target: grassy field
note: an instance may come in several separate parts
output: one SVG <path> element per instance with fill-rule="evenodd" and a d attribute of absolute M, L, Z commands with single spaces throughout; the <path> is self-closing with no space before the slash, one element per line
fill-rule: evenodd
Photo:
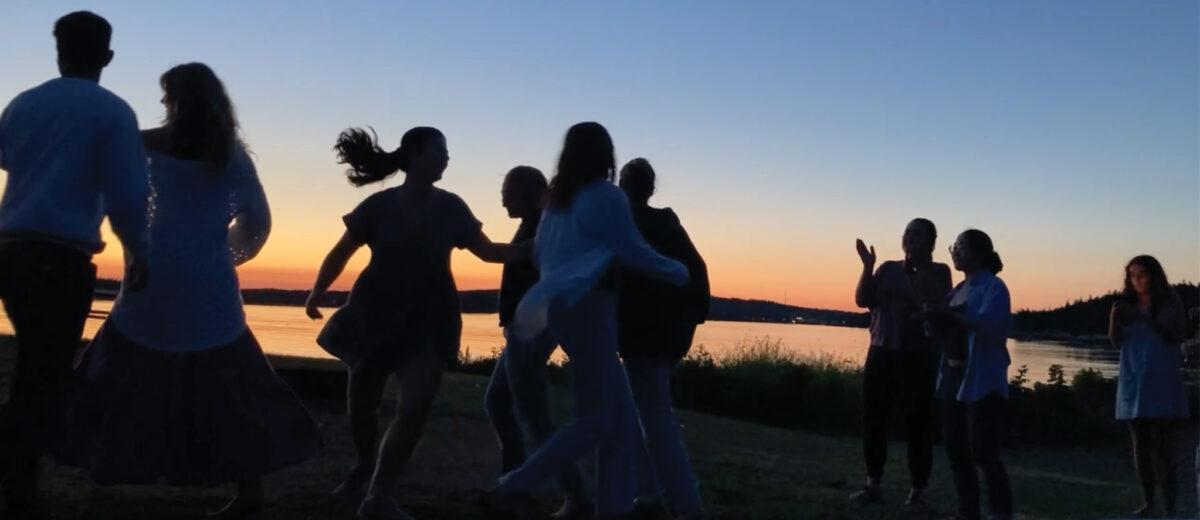
<path fill-rule="evenodd" d="M 713 518 L 758 520 L 823 518 L 868 519 L 891 517 L 907 492 L 903 444 L 892 443 L 884 505 L 865 507 L 850 506 L 843 497 L 860 484 L 863 473 L 858 439 L 848 436 L 830 436 L 764 426 L 696 413 L 680 412 L 686 439 Z M 481 405 L 486 377 L 448 373 L 435 410 L 397 494 L 408 510 L 419 519 L 479 519 L 473 500 L 498 477 L 499 453 Z M 1112 518 L 1126 514 L 1139 504 L 1138 493 L 1126 443 L 1065 449 L 1026 449 L 1006 453 L 1021 518 Z M 355 504 L 333 500 L 329 493 L 353 460 L 341 401 L 331 397 L 326 388 L 300 387 L 319 424 L 328 447 L 318 459 L 267 478 L 269 506 L 258 518 L 284 520 L 351 519 Z M 98 487 L 70 469 L 47 469 L 49 487 L 58 519 L 199 519 L 222 505 L 231 489 L 173 489 L 165 487 Z M 936 511 L 905 518 L 939 518 L 951 515 L 953 494 L 946 462 L 939 448 L 930 491 Z M 276 358 L 273 363 L 291 379 L 311 380 L 323 373 L 328 380 L 337 381 L 338 365 L 319 361 Z M 1195 484 L 1190 453 L 1197 441 L 1190 431 L 1180 450 L 1184 513 L 1195 519 Z M 552 388 L 555 411 L 562 416 L 568 409 L 564 388 Z M 555 498 L 552 490 L 546 489 L 544 506 L 549 512 Z M 392 413 L 388 402 L 383 413 Z"/>

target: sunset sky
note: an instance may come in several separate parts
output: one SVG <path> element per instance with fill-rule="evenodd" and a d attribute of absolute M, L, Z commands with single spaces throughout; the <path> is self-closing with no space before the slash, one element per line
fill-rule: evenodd
<path fill-rule="evenodd" d="M 936 259 L 949 262 L 946 246 L 967 226 L 989 232 L 1005 262 L 1005 277 L 1017 308 L 1044 308 L 1118 288 L 1126 260 L 1143 252 L 1159 257 L 1173 281 L 1200 281 L 1200 16 L 1195 0 L 1140 2 L 748 2 L 684 1 L 549 2 L 104 1 L 78 2 L 13 0 L 0 3 L 0 103 L 56 74 L 52 24 L 62 14 L 86 7 L 113 23 L 115 59 L 101 82 L 133 105 L 144 128 L 162 119 L 158 76 L 172 65 L 205 61 L 222 77 L 235 104 L 274 212 L 275 230 L 262 255 L 241 269 L 243 287 L 308 288 L 324 255 L 343 230 L 339 217 L 376 190 L 400 183 L 399 175 L 382 184 L 355 189 L 345 181 L 330 149 L 339 130 L 351 125 L 372 125 L 390 149 L 412 125 L 435 125 L 447 135 L 451 161 L 440 187 L 462 195 L 494 240 L 507 240 L 517 227 L 500 206 L 501 175 L 515 164 L 530 164 L 551 175 L 565 131 L 573 123 L 595 119 L 612 133 L 620 163 L 643 155 L 659 171 L 659 193 L 651 203 L 674 207 L 709 265 L 714 295 L 777 300 L 804 306 L 849 309 L 860 264 L 853 247 L 856 236 L 876 245 L 882 258 L 899 257 L 901 231 L 910 217 L 927 216 L 940 227 Z M 456 251 L 453 268 L 462 289 L 498 287 L 499 269 Z M 121 253 L 109 233 L 110 249 L 96 259 L 103 276 L 118 277 Z M 347 272 L 335 287 L 348 288 L 354 274 Z M 352 265 L 365 265 L 366 249 Z"/>

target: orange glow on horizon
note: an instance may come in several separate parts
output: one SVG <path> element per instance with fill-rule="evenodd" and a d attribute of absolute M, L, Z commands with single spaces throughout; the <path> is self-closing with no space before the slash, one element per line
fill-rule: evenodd
<path fill-rule="evenodd" d="M 780 243 L 770 233 L 758 238 L 751 233 L 729 232 L 697 221 L 691 235 L 707 261 L 713 296 L 778 302 L 804 307 L 858 312 L 852 297 L 862 268 L 850 240 L 839 229 L 813 235 L 805 240 Z M 1118 288 L 1123 263 L 1097 259 L 1065 269 L 1046 269 L 1056 256 L 1052 250 L 1032 244 L 1006 250 L 1006 268 L 1000 275 L 1010 287 L 1014 310 L 1055 308 L 1075 300 L 1106 294 Z M 310 290 L 326 251 L 342 232 L 338 219 L 313 219 L 300 225 L 277 214 L 276 226 L 266 247 L 256 259 L 238 269 L 242 287 Z M 483 263 L 467 251 L 455 250 L 452 255 L 452 267 L 459 290 L 498 289 L 501 266 Z M 94 259 L 101 277 L 114 279 L 121 278 L 123 261 L 119 243 L 105 224 L 102 234 L 109 247 Z M 370 257 L 365 247 L 356 254 L 331 290 L 349 290 Z M 501 240 L 515 229 L 516 222 L 506 218 L 485 222 L 484 228 L 494 240 Z M 899 257 L 898 245 L 880 242 L 879 260 Z M 1173 283 L 1190 279 L 1185 271 L 1173 276 Z M 954 282 L 962 281 L 962 274 L 953 273 Z M 943 252 L 935 260 L 948 263 Z"/>
<path fill-rule="evenodd" d="M 709 265 L 714 296 L 745 299 L 774 301 L 804 307 L 861 312 L 853 303 L 853 292 L 859 272 L 858 265 L 827 266 L 810 271 L 824 274 L 816 276 L 795 275 L 795 280 L 787 280 L 790 275 L 786 271 L 756 272 L 714 258 Z M 1041 309 L 1057 307 L 1075 299 L 1101 295 L 1112 288 L 1091 288 L 1082 283 L 1048 288 L 1039 281 L 1011 275 L 1007 280 L 1014 295 L 1014 310 L 1030 308 Z M 244 288 L 272 288 L 294 290 L 311 289 L 321 258 L 314 258 L 305 266 L 272 265 L 265 262 L 253 261 L 237 269 Z M 484 263 L 464 252 L 455 252 L 452 265 L 459 290 L 498 289 L 501 270 L 499 266 Z M 331 288 L 335 290 L 349 290 L 364 265 L 368 255 L 359 253 Z M 114 279 L 121 278 L 123 261 L 111 254 L 101 254 L 95 259 L 100 277 Z M 790 286 L 808 287 L 806 291 L 782 290 L 780 281 L 787 281 Z M 956 273 L 955 282 L 962 278 Z"/>

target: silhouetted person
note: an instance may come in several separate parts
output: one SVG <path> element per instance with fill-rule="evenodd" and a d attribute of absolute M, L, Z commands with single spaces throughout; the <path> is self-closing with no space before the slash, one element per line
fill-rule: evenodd
<path fill-rule="evenodd" d="M 356 187 L 378 182 L 401 170 L 406 173 L 403 185 L 372 194 L 342 219 L 347 229 L 324 260 L 306 306 L 306 313 L 314 319 L 322 318 L 317 306 L 353 254 L 365 244 L 372 251 L 369 264 L 355 282 L 346 304 L 331 317 L 318 338 L 319 344 L 349 366 L 348 411 L 358 462 L 334 493 L 340 496 L 359 496 L 370 482 L 358 511 L 360 518 L 409 519 L 393 499 L 399 474 L 413 452 L 439 388 L 443 369 L 458 356 L 462 324 L 457 289 L 449 266 L 453 248 L 466 248 L 483 260 L 496 263 L 528 257 L 528 250 L 491 242 L 462 198 L 433 186 L 442 177 L 449 160 L 445 136 L 437 129 L 419 126 L 405 133 L 397 150 L 386 152 L 377 145 L 373 136 L 358 128 L 342 132 L 335 147 L 341 161 L 351 167 L 345 174 Z M 394 375 L 400 391 L 399 404 L 376 457 L 377 413 L 388 376 Z"/>
<path fill-rule="evenodd" d="M 1014 513 L 1011 486 L 1000 452 L 1001 420 L 1008 396 L 1007 370 L 1011 360 L 1007 348 L 1007 340 L 1011 322 L 1011 306 L 1009 292 L 1004 282 L 997 275 L 1004 266 L 989 236 L 982 231 L 970 229 L 960 234 L 950 249 L 955 269 L 964 273 L 965 279 L 952 290 L 945 303 L 930 309 L 931 319 L 939 322 L 938 329 L 942 331 L 943 354 L 937 388 L 942 410 L 943 439 L 953 475 L 958 501 L 957 516 L 968 520 L 981 519 L 979 486 L 977 468 L 984 473 L 988 492 L 989 519 L 1011 519 Z"/>
<path fill-rule="evenodd" d="M 547 331 L 518 346 L 519 340 L 507 331 L 521 297 L 538 281 L 538 273 L 531 259 L 504 264 L 499 295 L 499 320 L 508 344 L 498 359 L 485 394 L 485 407 L 502 448 L 502 474 L 511 471 L 523 464 L 526 458 L 524 429 L 528 431 L 539 446 L 544 443 L 555 433 L 555 426 L 551 419 L 547 391 L 546 365 L 557 344 Z M 533 243 L 542 213 L 542 204 L 547 188 L 547 181 L 541 171 L 529 166 L 518 166 L 508 172 L 502 186 L 502 203 L 511 218 L 520 218 L 520 224 L 511 244 Z M 565 499 L 562 508 L 554 514 L 553 518 L 572 518 L 589 507 L 583 494 L 583 482 L 578 468 L 572 467 L 557 478 Z"/>
<path fill-rule="evenodd" d="M 147 260 L 156 280 L 138 293 L 123 285 L 110 314 L 79 363 L 83 384 L 68 417 L 69 432 L 62 462 L 85 469 L 100 484 L 153 484 L 163 480 L 172 485 L 209 486 L 237 482 L 237 497 L 222 510 L 223 517 L 237 518 L 256 513 L 264 503 L 261 475 L 314 458 L 323 446 L 314 421 L 287 385 L 274 372 L 246 323 L 235 266 L 253 259 L 265 244 L 271 227 L 270 211 L 253 163 L 240 140 L 233 107 L 219 78 L 204 64 L 192 63 L 171 68 L 160 77 L 166 114 L 164 126 L 144 132 L 152 188 L 150 238 L 154 247 Z"/>
<path fill-rule="evenodd" d="M 670 388 L 670 379 L 674 366 L 689 352 L 698 323 L 704 323 L 709 310 L 710 294 L 706 265 L 672 208 L 650 208 L 649 199 L 655 192 L 656 174 L 646 159 L 636 158 L 621 168 L 619 184 L 629 199 L 637 228 L 649 245 L 662 255 L 680 261 L 689 269 L 690 280 L 684 287 L 678 287 L 628 269 L 622 272 L 619 305 L 619 347 L 640 419 L 642 444 L 638 450 L 637 474 L 640 488 L 651 491 L 637 499 L 637 509 L 644 511 L 667 511 L 671 518 L 683 519 L 702 518 L 703 508 L 698 483 L 682 441 L 680 425 L 674 413 Z"/>
<path fill-rule="evenodd" d="M 127 252 L 126 285 L 135 292 L 146 283 L 147 170 L 136 118 L 128 104 L 98 84 L 102 69 L 112 60 L 110 24 L 91 12 L 75 12 L 58 19 L 54 28 L 61 76 L 20 94 L 0 113 L 0 167 L 8 172 L 5 192 L 0 203 L 0 295 L 16 332 L 18 349 L 9 400 L 0 414 L 0 465 L 9 514 L 35 516 L 44 513 L 35 479 L 39 456 L 53 451 L 60 442 L 72 364 L 92 302 L 95 278 L 92 256 L 104 248 L 98 229 L 106 213 Z"/>
<path fill-rule="evenodd" d="M 918 217 L 907 224 L 902 237 L 903 261 L 885 261 L 872 275 L 876 260 L 873 246 L 869 248 L 859 239 L 855 245 L 864 266 L 855 293 L 856 305 L 870 309 L 870 346 L 863 371 L 862 408 L 864 429 L 863 450 L 867 473 L 867 482 L 864 488 L 852 494 L 850 498 L 861 503 L 879 502 L 882 498 L 882 481 L 888 446 L 888 423 L 894 408 L 899 407 L 905 417 L 908 464 L 912 488 L 904 505 L 909 508 L 927 507 L 923 497 L 932 469 L 936 405 L 934 397 L 939 353 L 936 339 L 929 334 L 921 312 L 924 307 L 941 303 L 952 286 L 949 266 L 932 261 L 937 232 L 933 222 Z"/>
<path fill-rule="evenodd" d="M 635 225 L 626 196 L 612 183 L 616 165 L 610 134 L 599 124 L 590 122 L 574 125 L 567 132 L 556 175 L 551 183 L 549 201 L 535 239 L 534 256 L 541 278 L 520 302 L 510 330 L 523 342 L 547 329 L 570 359 L 572 418 L 519 468 L 502 477 L 497 487 L 482 498 L 483 508 L 489 518 L 514 518 L 514 509 L 539 484 L 572 468 L 576 461 L 595 449 L 597 453 L 596 518 L 621 518 L 632 511 L 636 485 L 633 473 L 636 419 L 628 382 L 617 355 L 616 311 L 617 297 L 615 280 L 604 277 L 618 264 L 682 285 L 689 279 L 685 265 L 658 254 L 645 243 Z"/>
<path fill-rule="evenodd" d="M 1189 416 L 1187 398 L 1181 375 L 1182 361 L 1180 344 L 1189 332 L 1186 310 L 1178 296 L 1170 285 L 1161 264 L 1152 256 L 1142 255 L 1134 258 L 1126 265 L 1123 291 L 1110 312 L 1109 336 L 1113 344 L 1121 349 L 1116 405 L 1116 419 L 1127 423 L 1132 437 L 1135 468 L 1141 482 L 1144 504 L 1132 514 L 1141 517 L 1153 517 L 1156 513 L 1156 488 L 1161 488 L 1164 508 L 1168 516 L 1173 516 L 1177 507 L 1178 482 L 1175 446 L 1176 427 Z"/>

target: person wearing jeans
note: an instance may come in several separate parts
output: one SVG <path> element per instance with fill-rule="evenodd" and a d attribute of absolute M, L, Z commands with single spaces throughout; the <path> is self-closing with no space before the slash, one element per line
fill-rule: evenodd
<path fill-rule="evenodd" d="M 534 258 L 542 278 L 525 295 L 518 306 L 510 331 L 523 342 L 548 329 L 570 359 L 573 418 L 519 468 L 503 476 L 495 489 L 483 496 L 481 506 L 489 519 L 514 518 L 516 506 L 543 480 L 561 474 L 594 448 L 598 457 L 594 515 L 601 520 L 626 517 L 632 510 L 636 483 L 632 473 L 636 420 L 629 385 L 617 355 L 617 284 L 612 275 L 618 264 L 681 286 L 690 278 L 686 266 L 656 253 L 642 238 L 634 222 L 627 198 L 612 182 L 615 166 L 612 141 L 604 127 L 592 122 L 576 124 L 567 132 L 556 176 L 550 185 L 549 201 L 535 239 Z"/>
<path fill-rule="evenodd" d="M 526 460 L 524 429 L 528 431 L 539 446 L 545 443 L 557 430 L 551 418 L 547 392 L 547 363 L 557 344 L 549 332 L 544 332 L 523 343 L 507 331 L 518 303 L 531 286 L 538 281 L 538 273 L 531 261 L 515 261 L 504 264 L 498 306 L 500 326 L 505 328 L 506 347 L 498 359 L 485 394 L 485 407 L 500 444 L 502 453 L 502 472 L 506 473 L 520 467 Z M 518 166 L 508 172 L 502 186 L 502 202 L 510 217 L 522 219 L 511 243 L 521 244 L 535 237 L 542 210 L 541 205 L 547 185 L 544 175 L 534 167 Z M 564 495 L 564 505 L 551 517 L 570 518 L 587 508 L 582 478 L 578 468 L 573 466 L 558 477 L 558 483 Z"/>
<path fill-rule="evenodd" d="M 526 494 L 549 476 L 560 476 L 574 468 L 577 460 L 595 447 L 597 459 L 595 502 L 597 518 L 619 517 L 630 509 L 636 488 L 634 474 L 637 418 L 626 378 L 615 350 L 616 294 L 610 290 L 595 290 L 570 309 L 561 306 L 550 309 L 550 333 L 560 344 L 570 360 L 569 368 L 573 408 L 571 418 L 520 467 L 504 476 L 499 490 L 518 490 Z"/>
<path fill-rule="evenodd" d="M 101 72 L 112 60 L 110 23 L 92 12 L 80 11 L 61 17 L 54 26 L 60 76 L 20 94 L 0 113 L 0 168 L 8 173 L 0 211 L 0 296 L 16 331 L 18 355 L 9 400 L 0 413 L 0 462 L 9 514 L 35 516 L 42 506 L 37 499 L 36 469 L 40 455 L 53 455 L 62 439 L 73 361 L 91 305 L 96 273 L 91 257 L 105 248 L 98 231 L 105 214 L 126 250 L 127 269 L 124 287 L 135 292 L 146 284 L 148 179 L 145 153 L 134 112 L 125 101 L 99 85 Z"/>
<path fill-rule="evenodd" d="M 979 230 L 969 229 L 959 235 L 950 252 L 956 269 L 965 273 L 965 280 L 951 291 L 948 302 L 927 310 L 942 339 L 943 352 L 937 390 L 941 402 L 944 442 L 958 498 L 957 518 L 972 520 L 981 518 L 977 467 L 986 477 L 990 520 L 1012 519 L 1014 512 L 1011 484 L 999 451 L 1002 422 L 1008 395 L 1007 369 L 1011 361 L 1006 344 L 1011 321 L 1011 299 L 1005 283 L 995 275 L 1004 267 L 988 235 Z"/>
<path fill-rule="evenodd" d="M 706 265 L 672 209 L 650 207 L 649 200 L 655 191 L 656 173 L 645 158 L 636 158 L 625 165 L 620 172 L 620 186 L 629 199 L 638 229 L 649 245 L 665 256 L 679 261 L 688 267 L 690 279 L 687 285 L 678 288 L 627 269 L 622 273 L 619 312 L 619 350 L 624 362 L 640 421 L 642 441 L 638 447 L 637 470 L 640 495 L 634 509 L 645 516 L 660 514 L 664 509 L 671 518 L 700 518 L 704 514 L 698 483 L 681 437 L 681 427 L 673 409 L 670 380 L 673 368 L 689 351 L 698 324 L 705 321 L 709 309 L 710 295 Z"/>

